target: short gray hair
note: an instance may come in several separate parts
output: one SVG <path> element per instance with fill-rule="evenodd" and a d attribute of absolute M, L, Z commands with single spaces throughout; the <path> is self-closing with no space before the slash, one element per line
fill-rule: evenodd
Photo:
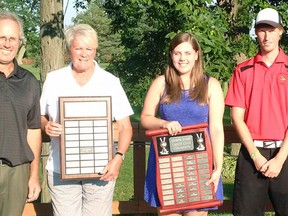
<path fill-rule="evenodd" d="M 20 38 L 22 41 L 25 37 L 24 33 L 23 24 L 22 20 L 20 18 L 16 13 L 8 11 L 0 10 L 0 20 L 7 19 L 15 21 L 19 26 L 20 32 Z"/>
<path fill-rule="evenodd" d="M 97 33 L 90 25 L 86 24 L 77 24 L 74 26 L 72 26 L 68 28 L 65 32 L 66 45 L 68 50 L 70 50 L 72 43 L 76 36 L 80 36 L 89 40 L 92 40 L 94 44 L 97 47 L 92 47 L 96 49 L 98 48 L 98 38 Z"/>

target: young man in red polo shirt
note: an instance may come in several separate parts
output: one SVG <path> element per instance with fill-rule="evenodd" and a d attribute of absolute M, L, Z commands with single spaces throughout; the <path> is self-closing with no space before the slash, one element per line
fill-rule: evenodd
<path fill-rule="evenodd" d="M 260 216 L 264 215 L 266 203 L 270 197 L 277 216 L 288 216 L 288 163 L 286 159 L 288 154 L 288 135 L 287 131 L 288 125 L 288 58 L 279 46 L 279 42 L 283 33 L 285 33 L 280 15 L 275 9 L 267 8 L 260 11 L 256 17 L 255 30 L 260 49 L 256 56 L 240 64 L 236 67 L 232 76 L 225 102 L 227 106 L 231 107 L 231 116 L 233 124 L 242 141 L 242 146 L 238 158 L 235 179 L 233 205 L 233 214 L 236 216 Z"/>

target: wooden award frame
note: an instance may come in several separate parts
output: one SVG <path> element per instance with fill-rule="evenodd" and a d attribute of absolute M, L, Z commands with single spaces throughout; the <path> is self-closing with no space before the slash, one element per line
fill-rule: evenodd
<path fill-rule="evenodd" d="M 60 163 L 61 167 L 60 172 L 62 180 L 80 179 L 80 180 L 96 178 L 100 178 L 102 170 L 105 166 L 113 157 L 113 153 L 114 147 L 113 142 L 112 113 L 111 96 L 92 96 L 90 97 L 59 97 L 59 119 L 63 129 L 61 136 L 60 151 Z"/>
<path fill-rule="evenodd" d="M 156 163 L 156 180 L 158 197 L 161 205 L 160 212 L 162 214 L 166 214 L 179 211 L 219 206 L 223 203 L 215 198 L 214 184 L 206 185 L 207 179 L 208 181 L 213 171 L 212 149 L 209 136 L 207 132 L 208 124 L 204 123 L 182 127 L 182 131 L 175 136 L 168 135 L 168 129 L 148 130 L 146 131 L 146 135 L 152 137 L 152 140 L 155 151 Z"/>

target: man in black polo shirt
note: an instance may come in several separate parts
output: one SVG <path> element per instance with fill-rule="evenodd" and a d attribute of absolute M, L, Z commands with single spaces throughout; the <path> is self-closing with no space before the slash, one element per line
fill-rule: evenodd
<path fill-rule="evenodd" d="M 15 57 L 21 44 L 21 42 L 24 37 L 22 23 L 16 14 L 8 12 L 0 11 L 0 216 L 21 216 L 26 202 L 30 202 L 37 199 L 41 190 L 39 182 L 38 173 L 41 144 L 41 129 L 39 97 L 40 93 L 39 84 L 35 77 L 28 71 L 18 66 Z"/>

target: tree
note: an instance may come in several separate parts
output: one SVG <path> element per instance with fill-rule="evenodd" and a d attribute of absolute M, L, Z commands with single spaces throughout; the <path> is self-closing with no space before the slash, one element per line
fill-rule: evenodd
<path fill-rule="evenodd" d="M 64 66 L 64 38 L 63 31 L 64 27 L 63 22 L 64 18 L 63 13 L 63 0 L 56 0 L 58 1 L 50 0 L 42 0 L 40 4 L 41 12 L 40 16 L 41 20 L 40 30 L 41 44 L 41 57 L 42 61 L 41 68 L 41 81 L 44 82 L 47 72 L 58 69 Z"/>
<path fill-rule="evenodd" d="M 117 71 L 123 83 L 132 104 L 140 106 L 143 102 L 144 94 L 153 79 L 158 75 L 165 71 L 166 57 L 166 51 L 170 40 L 178 31 L 184 31 L 193 33 L 199 41 L 202 47 L 205 66 L 205 71 L 210 75 L 219 79 L 225 92 L 232 72 L 237 62 L 241 61 L 254 55 L 257 50 L 257 43 L 249 34 L 255 14 L 262 8 L 269 6 L 276 7 L 279 12 L 282 12 L 284 20 L 287 20 L 287 16 L 284 12 L 288 9 L 286 1 L 246 0 L 239 1 L 235 0 L 230 1 L 226 0 L 211 1 L 203 0 L 161 0 L 157 1 L 147 0 L 107 0 L 104 5 L 107 13 L 111 18 L 114 31 L 120 34 L 123 47 L 125 47 L 124 55 L 114 60 L 111 69 Z"/>
<path fill-rule="evenodd" d="M 125 48 L 124 57 L 116 60 L 112 70 L 117 70 L 120 78 L 125 76 L 123 82 L 130 100 L 135 105 L 139 105 L 143 103 L 144 94 L 151 82 L 156 76 L 164 72 L 167 59 L 167 50 L 169 41 L 177 32 L 182 31 L 190 32 L 196 35 L 203 48 L 204 59 L 206 63 L 205 68 L 208 73 L 218 78 L 228 79 L 228 68 L 233 68 L 233 61 L 225 58 L 225 56 L 231 56 L 232 51 L 230 47 L 231 41 L 227 36 L 226 32 L 229 27 L 227 21 L 226 15 L 218 8 L 214 6 L 207 6 L 207 3 L 211 3 L 212 1 L 165 0 L 154 2 L 147 0 L 116 1 L 108 0 L 105 4 L 106 11 L 111 17 L 114 30 L 121 35 L 122 44 Z"/>
<path fill-rule="evenodd" d="M 45 79 L 48 72 L 58 69 L 64 66 L 65 62 L 64 53 L 65 55 L 64 36 L 63 32 L 64 30 L 64 25 L 63 0 L 40 0 L 40 15 L 41 21 L 40 26 L 41 48 L 41 57 L 42 61 L 40 78 L 41 76 L 41 82 L 43 83 Z M 91 0 L 74 0 L 74 4 L 76 8 L 85 7 L 85 3 L 89 2 Z M 72 2 L 68 0 L 67 4 Z"/>
<path fill-rule="evenodd" d="M 12 11 L 19 15 L 23 22 L 24 33 L 26 38 L 24 40 L 18 54 L 17 59 L 19 64 L 22 64 L 22 60 L 24 56 L 35 59 L 35 58 L 39 57 L 39 51 L 40 47 L 39 40 L 39 25 L 40 21 L 39 12 L 39 7 L 40 3 L 36 0 L 16 0 L 12 1 L 8 0 L 0 0 L 0 9 L 5 10 Z"/>
<path fill-rule="evenodd" d="M 40 27 L 41 49 L 41 57 L 42 61 L 40 75 L 41 83 L 43 83 L 45 79 L 48 72 L 58 69 L 64 66 L 64 55 L 65 51 L 64 44 L 64 33 L 63 35 L 64 25 L 63 0 L 40 0 L 40 14 L 41 20 Z M 43 187 L 41 197 L 41 202 L 49 202 L 50 200 L 49 192 L 47 191 L 47 187 Z M 44 141 L 43 140 L 42 149 L 42 154 L 47 155 L 49 150 L 49 143 Z M 75 7 L 83 7 L 84 3 L 90 0 L 74 0 Z M 43 178 L 42 185 L 46 185 L 46 172 L 43 172 Z M 46 162 L 45 160 L 41 162 L 45 166 Z M 45 169 L 45 167 L 42 168 Z"/>
<path fill-rule="evenodd" d="M 180 13 L 172 7 L 170 5 L 167 1 L 159 1 L 151 3 L 142 1 L 108 1 L 104 4 L 106 11 L 110 16 L 112 20 L 113 30 L 121 35 L 122 44 L 125 49 L 123 56 L 119 56 L 113 60 L 113 64 L 109 68 L 110 71 L 114 71 L 120 78 L 126 91 L 131 103 L 135 105 L 139 105 L 142 104 L 145 93 L 152 79 L 158 74 L 162 73 L 166 60 L 166 56 L 167 40 L 166 35 L 172 31 L 177 31 L 177 27 L 181 25 L 181 21 L 172 19 L 172 17 L 177 17 Z"/>
<path fill-rule="evenodd" d="M 111 21 L 108 17 L 104 10 L 102 2 L 98 0 L 92 0 L 87 6 L 87 10 L 83 11 L 84 12 L 79 13 L 73 21 L 75 23 L 84 23 L 88 24 L 93 27 L 96 31 L 98 36 L 99 43 L 99 47 L 97 50 L 97 61 L 103 63 L 108 63 L 112 60 L 113 56 L 120 55 L 123 51 L 123 47 L 120 46 L 120 34 L 113 34 L 111 26 Z"/>

